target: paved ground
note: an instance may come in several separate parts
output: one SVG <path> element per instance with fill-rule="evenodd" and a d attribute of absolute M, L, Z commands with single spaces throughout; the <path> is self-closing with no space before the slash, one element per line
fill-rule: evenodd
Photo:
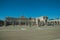
<path fill-rule="evenodd" d="M 46 29 L 42 28 L 37 30 L 36 28 L 36 31 L 34 27 L 34 29 L 32 28 L 27 28 L 26 30 L 22 30 L 19 28 L 21 30 L 10 31 L 6 31 L 6 28 L 5 31 L 0 28 L 1 32 L 0 30 L 0 40 L 60 40 L 60 28 L 52 28 L 48 29 L 44 28 Z M 8 26 L 7 28 L 9 29 Z M 48 27 L 47 26 L 47 28 L 48 28 Z M 11 30 L 12 30 L 12 29 L 11 28 Z"/>

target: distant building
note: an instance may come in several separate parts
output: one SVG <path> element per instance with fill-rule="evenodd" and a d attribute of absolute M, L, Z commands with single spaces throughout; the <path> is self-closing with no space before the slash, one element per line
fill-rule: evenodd
<path fill-rule="evenodd" d="M 23 16 L 19 17 L 21 18 L 18 18 L 6 17 L 6 21 L 5 21 L 7 25 L 28 25 L 26 26 L 30 25 L 34 25 L 36 21 L 35 20 L 37 19 L 33 18 L 27 18 Z"/>
<path fill-rule="evenodd" d="M 49 21 L 48 19 L 48 24 L 59 25 L 60 25 L 60 19 L 50 19 Z"/>
<path fill-rule="evenodd" d="M 46 16 L 40 16 L 42 17 L 37 17 L 36 20 L 37 27 L 38 26 L 41 25 L 39 26 L 46 24 L 48 19 L 48 17 Z"/>
<path fill-rule="evenodd" d="M 2 24 L 6 26 L 11 25 L 17 25 L 24 26 L 22 25 L 27 26 L 41 26 L 48 25 L 46 26 L 55 25 L 60 25 L 60 19 L 59 18 L 55 19 L 48 19 L 48 17 L 47 16 L 43 16 L 35 18 L 29 17 L 31 18 L 27 18 L 23 16 L 22 16 L 18 18 L 11 17 L 7 17 L 6 16 L 5 21 L 1 21 L 0 19 L 0 25 L 2 25 Z"/>

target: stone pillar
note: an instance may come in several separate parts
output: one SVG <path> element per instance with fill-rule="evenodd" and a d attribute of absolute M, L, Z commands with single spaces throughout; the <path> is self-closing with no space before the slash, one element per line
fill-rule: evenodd
<path fill-rule="evenodd" d="M 19 27 L 20 25 L 20 19 L 19 21 Z"/>
<path fill-rule="evenodd" d="M 14 23 L 14 21 L 12 21 L 12 25 L 15 26 Z"/>
<path fill-rule="evenodd" d="M 4 20 L 4 26 L 6 26 L 6 20 Z"/>
<path fill-rule="evenodd" d="M 36 19 L 36 23 L 38 27 L 38 19 Z"/>

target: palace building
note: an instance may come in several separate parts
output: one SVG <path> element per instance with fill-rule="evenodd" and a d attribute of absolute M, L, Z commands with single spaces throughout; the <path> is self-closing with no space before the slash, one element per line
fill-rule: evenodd
<path fill-rule="evenodd" d="M 24 25 L 28 26 L 29 25 L 34 25 L 36 23 L 35 18 L 30 18 L 32 17 L 28 18 L 27 18 L 23 16 L 19 17 L 21 18 L 18 18 L 6 17 L 5 22 L 6 25 Z"/>

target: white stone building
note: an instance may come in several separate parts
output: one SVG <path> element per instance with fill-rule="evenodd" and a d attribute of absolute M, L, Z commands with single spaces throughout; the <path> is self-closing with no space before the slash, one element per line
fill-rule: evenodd
<path fill-rule="evenodd" d="M 48 23 L 56 25 L 60 25 L 60 19 L 52 19 L 47 21 L 49 22 Z"/>
<path fill-rule="evenodd" d="M 47 23 L 48 17 L 46 16 L 40 16 L 42 17 L 38 17 L 37 16 L 36 21 L 37 26 L 39 26 L 41 23 L 42 25 Z"/>

